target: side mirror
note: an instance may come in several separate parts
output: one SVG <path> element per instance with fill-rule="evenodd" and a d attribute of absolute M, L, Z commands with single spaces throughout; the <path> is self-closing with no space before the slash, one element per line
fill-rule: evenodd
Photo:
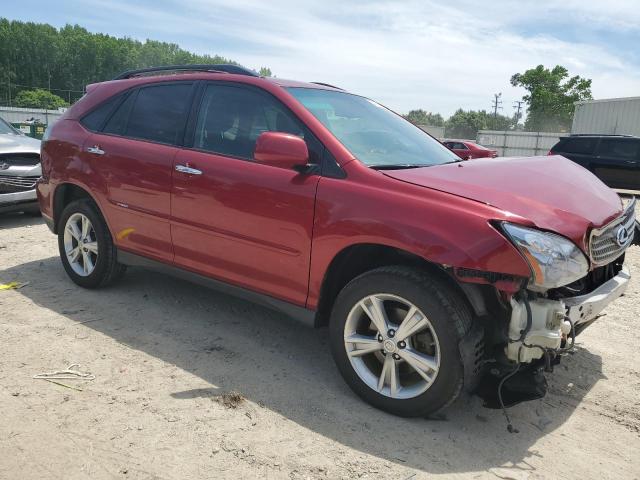
<path fill-rule="evenodd" d="M 309 161 L 309 155 L 307 146 L 305 142 L 302 138 L 288 133 L 280 132 L 264 132 L 258 137 L 254 152 L 254 158 L 256 162 L 267 165 L 288 169 L 295 169 L 303 172 Z"/>

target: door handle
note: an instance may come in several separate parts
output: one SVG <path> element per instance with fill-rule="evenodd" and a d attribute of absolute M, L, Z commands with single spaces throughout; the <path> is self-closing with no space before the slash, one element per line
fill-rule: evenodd
<path fill-rule="evenodd" d="M 98 155 L 103 155 L 106 153 L 97 145 L 94 146 L 86 148 L 87 152 Z"/>
<path fill-rule="evenodd" d="M 201 175 L 202 171 L 185 165 L 181 165 L 179 164 L 175 166 L 175 170 L 179 172 L 191 175 Z"/>

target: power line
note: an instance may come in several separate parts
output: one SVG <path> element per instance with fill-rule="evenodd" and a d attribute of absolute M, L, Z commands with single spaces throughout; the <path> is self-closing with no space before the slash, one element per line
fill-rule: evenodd
<path fill-rule="evenodd" d="M 30 85 L 26 85 L 13 83 L 12 85 L 17 87 L 42 89 L 52 91 L 59 91 L 77 93 L 84 93 L 84 90 L 66 89 L 53 88 L 45 87 Z"/>
<path fill-rule="evenodd" d="M 0 84 L 5 83 L 8 87 L 8 105 L 11 106 L 12 104 L 12 89 L 39 89 L 46 90 L 50 92 L 61 92 L 66 95 L 68 103 L 71 104 L 72 93 L 73 94 L 74 100 L 83 95 L 86 92 L 83 90 L 54 88 L 42 86 L 19 84 L 11 82 L 11 78 L 8 74 L 7 82 L 0 82 Z"/>

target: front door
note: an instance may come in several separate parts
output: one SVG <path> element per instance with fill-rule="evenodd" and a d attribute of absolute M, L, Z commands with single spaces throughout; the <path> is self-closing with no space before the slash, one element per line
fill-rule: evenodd
<path fill-rule="evenodd" d="M 171 228 L 176 264 L 190 270 L 301 305 L 306 304 L 315 198 L 319 175 L 303 175 L 291 170 L 259 164 L 253 161 L 253 153 L 257 137 L 264 131 L 282 131 L 303 136 L 307 142 L 312 160 L 317 158 L 318 142 L 281 103 L 267 93 L 247 87 L 211 83 L 206 86 L 201 101 L 190 149 L 179 150 L 174 162 L 171 215 Z"/>

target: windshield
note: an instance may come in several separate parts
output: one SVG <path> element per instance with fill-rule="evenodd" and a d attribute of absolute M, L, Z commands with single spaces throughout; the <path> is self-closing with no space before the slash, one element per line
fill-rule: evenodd
<path fill-rule="evenodd" d="M 16 130 L 10 125 L 0 118 L 0 134 L 19 134 L 17 130 Z"/>
<path fill-rule="evenodd" d="M 393 112 L 369 99 L 351 94 L 327 90 L 299 87 L 291 87 L 287 90 L 310 111 L 319 121 L 323 123 L 342 144 L 359 160 L 371 167 L 386 167 L 429 166 L 460 161 L 459 157 L 420 129 Z"/>

